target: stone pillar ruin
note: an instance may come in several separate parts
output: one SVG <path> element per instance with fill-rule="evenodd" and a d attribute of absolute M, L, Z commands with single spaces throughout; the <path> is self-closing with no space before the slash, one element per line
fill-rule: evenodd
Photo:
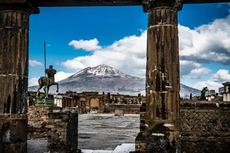
<path fill-rule="evenodd" d="M 30 14 L 35 13 L 39 13 L 38 8 L 34 7 L 26 1 L 20 1 L 15 0 L 7 1 L 7 5 L 5 1 L 0 1 L 0 121 L 1 119 L 0 128 L 0 153 L 11 153 L 15 152 L 20 153 L 26 153 L 27 129 L 27 118 L 26 114 L 27 108 L 28 68 L 28 40 L 29 22 L 29 18 Z"/>
<path fill-rule="evenodd" d="M 144 2 L 144 11 L 148 11 L 148 21 L 147 44 L 147 57 L 146 80 L 146 96 L 147 100 L 146 105 L 146 138 L 147 136 L 146 145 L 146 153 L 171 153 L 180 152 L 179 150 L 178 141 L 180 128 L 179 113 L 179 99 L 180 83 L 179 60 L 178 26 L 177 12 L 182 9 L 182 5 L 176 0 L 162 0 L 148 1 L 148 0 Z"/>

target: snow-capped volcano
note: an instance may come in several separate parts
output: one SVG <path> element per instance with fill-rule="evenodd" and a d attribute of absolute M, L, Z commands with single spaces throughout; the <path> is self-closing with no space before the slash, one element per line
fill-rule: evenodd
<path fill-rule="evenodd" d="M 80 71 L 72 76 L 73 77 L 75 77 L 79 75 L 89 73 L 87 74 L 92 74 L 98 76 L 126 76 L 125 74 L 118 70 L 114 69 L 114 68 L 104 64 L 100 65 L 99 65 L 95 67 L 88 67 Z"/>
<path fill-rule="evenodd" d="M 136 95 L 140 93 L 145 96 L 145 79 L 128 75 L 114 68 L 104 64 L 94 67 L 88 67 L 80 71 L 65 79 L 58 82 L 59 84 L 59 91 L 60 93 L 64 93 L 67 91 L 74 91 L 79 93 L 85 91 L 96 91 L 100 93 L 105 92 L 105 93 L 109 92 L 115 94 L 119 93 L 120 94 Z M 184 98 L 189 98 L 191 92 L 193 96 L 197 95 L 200 95 L 200 91 L 196 89 L 181 84 L 180 96 Z M 55 90 L 55 86 L 51 86 L 50 91 L 50 93 L 55 93 L 56 89 Z M 36 91 L 38 87 L 34 86 L 29 88 L 30 91 Z"/>

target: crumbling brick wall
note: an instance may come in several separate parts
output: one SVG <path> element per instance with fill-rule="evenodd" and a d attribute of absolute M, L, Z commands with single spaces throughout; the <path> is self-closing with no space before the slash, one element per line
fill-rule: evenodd
<path fill-rule="evenodd" d="M 224 153 L 230 152 L 230 104 L 222 102 L 217 103 L 209 102 L 187 102 L 185 103 L 181 103 L 180 113 L 181 121 L 181 152 L 186 153 L 201 153 L 205 152 L 210 153 Z"/>
<path fill-rule="evenodd" d="M 27 135 L 28 139 L 39 140 L 48 140 L 48 146 L 47 151 L 55 152 L 55 151 L 68 153 L 73 152 L 77 152 L 78 144 L 78 113 L 75 108 L 65 108 L 65 110 L 50 107 L 44 106 L 29 106 L 28 113 L 28 131 Z"/>
<path fill-rule="evenodd" d="M 28 118 L 28 131 L 27 136 L 28 140 L 39 140 L 37 139 L 43 140 L 48 138 L 47 135 L 49 128 L 50 127 L 47 127 L 48 122 L 49 118 L 48 117 L 48 113 L 52 111 L 52 108 L 51 108 L 47 106 L 29 106 L 28 109 L 28 114 L 27 112 Z"/>
<path fill-rule="evenodd" d="M 48 150 L 52 152 L 56 152 L 54 151 L 69 153 L 73 152 L 77 152 L 78 144 L 78 115 L 77 111 L 60 111 L 58 112 L 53 112 L 49 113 L 49 119 L 48 126 L 51 130 L 48 131 Z"/>

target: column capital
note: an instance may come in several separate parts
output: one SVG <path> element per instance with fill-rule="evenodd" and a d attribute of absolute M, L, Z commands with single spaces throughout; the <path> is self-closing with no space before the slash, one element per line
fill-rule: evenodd
<path fill-rule="evenodd" d="M 182 9 L 183 5 L 183 0 L 143 0 L 142 3 L 143 7 L 143 11 L 146 12 L 147 12 L 152 9 L 156 8 L 165 7 L 169 7 L 174 8 L 178 11 L 180 11 Z"/>
<path fill-rule="evenodd" d="M 40 13 L 39 8 L 35 6 L 28 0 L 6 0 L 8 1 L 4 0 L 0 0 L 0 12 L 8 11 L 12 11 L 12 10 L 25 12 L 29 14 L 38 14 Z"/>

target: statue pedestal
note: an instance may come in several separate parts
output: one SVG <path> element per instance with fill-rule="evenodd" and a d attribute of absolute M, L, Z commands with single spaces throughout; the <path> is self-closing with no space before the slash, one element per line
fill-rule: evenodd
<path fill-rule="evenodd" d="M 35 106 L 46 106 L 53 107 L 54 101 L 53 99 L 49 98 L 36 98 L 35 102 Z"/>

